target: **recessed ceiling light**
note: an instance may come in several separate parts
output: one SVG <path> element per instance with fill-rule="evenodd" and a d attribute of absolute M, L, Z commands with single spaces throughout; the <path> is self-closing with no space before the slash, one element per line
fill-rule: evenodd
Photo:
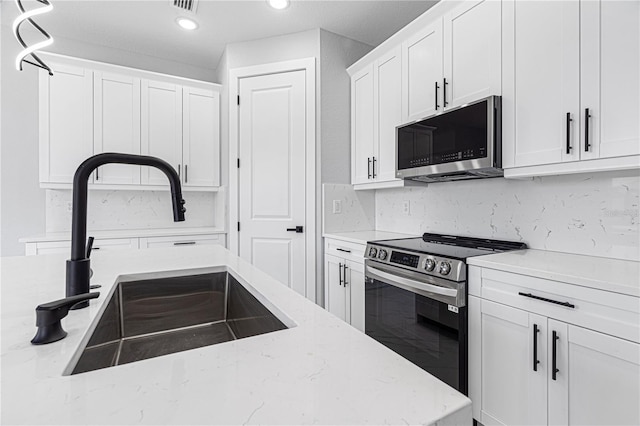
<path fill-rule="evenodd" d="M 289 0 L 267 0 L 268 4 L 273 8 L 279 10 L 287 8 L 289 6 L 290 2 Z"/>
<path fill-rule="evenodd" d="M 179 17 L 176 19 L 176 23 L 182 28 L 188 30 L 193 30 L 197 28 L 198 28 L 198 24 L 194 21 L 191 19 L 184 17 Z"/>

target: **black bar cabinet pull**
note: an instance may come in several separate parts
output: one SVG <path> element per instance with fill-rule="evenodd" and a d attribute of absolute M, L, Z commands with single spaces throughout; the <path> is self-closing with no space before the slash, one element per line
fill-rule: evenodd
<path fill-rule="evenodd" d="M 184 169 L 185 175 L 185 183 L 188 183 L 188 165 L 185 165 Z"/>
<path fill-rule="evenodd" d="M 344 265 L 343 266 L 343 284 L 346 288 L 347 283 L 348 285 L 347 278 L 347 270 L 348 268 L 346 264 Z"/>
<path fill-rule="evenodd" d="M 372 165 L 372 178 L 376 179 L 376 157 L 372 157 L 373 160 Z"/>
<path fill-rule="evenodd" d="M 569 112 L 567 112 L 566 115 L 566 154 L 570 154 L 571 149 L 572 151 L 571 140 L 571 123 L 572 121 L 571 116 Z"/>
<path fill-rule="evenodd" d="M 341 249 L 343 248 L 337 248 L 336 250 L 348 253 L 351 253 L 351 250 Z"/>
<path fill-rule="evenodd" d="M 562 302 L 538 296 L 528 293 L 518 292 L 519 295 L 551 303 L 571 308 L 575 308 L 575 305 L 572 304 L 568 302 Z"/>
<path fill-rule="evenodd" d="M 371 159 L 372 158 L 368 157 L 368 179 L 371 179 Z"/>
<path fill-rule="evenodd" d="M 439 107 L 438 102 L 438 90 L 439 88 L 437 80 L 435 83 L 435 110 L 438 110 Z"/>
<path fill-rule="evenodd" d="M 174 242 L 173 245 L 175 246 L 190 245 L 194 245 L 197 243 L 194 241 L 190 241 L 186 242 Z"/>
<path fill-rule="evenodd" d="M 552 378 L 555 382 L 557 373 L 559 370 L 557 367 L 557 340 L 560 338 L 555 330 L 552 333 Z"/>
<path fill-rule="evenodd" d="M 339 285 L 342 286 L 343 284 L 343 264 L 341 263 L 339 263 Z"/>
<path fill-rule="evenodd" d="M 585 152 L 588 152 L 590 147 L 589 138 L 589 120 L 591 116 L 589 110 L 589 108 L 586 108 L 585 111 Z"/>
<path fill-rule="evenodd" d="M 96 181 L 100 180 L 99 179 L 99 167 L 97 167 L 96 170 Z"/>
<path fill-rule="evenodd" d="M 443 80 L 443 106 L 446 107 L 448 103 L 447 100 L 446 89 L 448 84 L 445 77 Z"/>
<path fill-rule="evenodd" d="M 178 175 L 180 178 L 181 174 L 181 166 L 182 165 L 178 164 Z"/>
<path fill-rule="evenodd" d="M 540 331 L 537 325 L 538 324 L 534 324 L 533 333 L 533 371 L 537 371 L 537 366 L 540 362 L 537 357 L 537 335 Z"/>

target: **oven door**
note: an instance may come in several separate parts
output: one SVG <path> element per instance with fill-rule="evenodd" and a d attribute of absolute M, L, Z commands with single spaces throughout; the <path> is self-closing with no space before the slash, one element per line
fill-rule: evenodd
<path fill-rule="evenodd" d="M 365 264 L 365 333 L 439 379 L 465 394 L 467 393 L 467 306 L 458 307 L 438 299 L 449 298 L 455 301 L 454 289 L 443 287 L 425 289 L 425 283 L 417 280 L 422 274 L 416 273 L 366 259 Z M 455 283 L 462 284 L 458 291 L 464 292 L 464 283 Z"/>

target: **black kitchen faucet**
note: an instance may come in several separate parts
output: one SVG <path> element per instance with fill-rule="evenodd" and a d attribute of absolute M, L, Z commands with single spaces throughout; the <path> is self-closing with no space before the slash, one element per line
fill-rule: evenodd
<path fill-rule="evenodd" d="M 118 153 L 101 153 L 88 158 L 76 170 L 73 181 L 72 229 L 71 242 L 71 256 L 66 265 L 66 297 L 89 293 L 90 265 L 90 257 L 91 243 L 87 251 L 86 237 L 87 229 L 87 198 L 88 180 L 92 172 L 98 167 L 111 163 L 151 166 L 157 168 L 165 174 L 170 182 L 174 221 L 184 221 L 184 202 L 181 189 L 180 178 L 173 167 L 164 160 L 155 157 Z M 88 300 L 75 305 L 72 309 L 78 309 L 88 306 Z"/>

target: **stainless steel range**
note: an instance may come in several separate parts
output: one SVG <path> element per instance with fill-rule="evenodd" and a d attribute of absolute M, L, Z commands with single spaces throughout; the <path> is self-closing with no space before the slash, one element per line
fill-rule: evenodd
<path fill-rule="evenodd" d="M 467 269 L 466 258 L 511 250 L 525 249 L 527 244 L 511 242 L 425 233 L 422 237 L 368 242 L 366 251 L 365 270 L 365 333 L 461 392 L 467 394 Z"/>

